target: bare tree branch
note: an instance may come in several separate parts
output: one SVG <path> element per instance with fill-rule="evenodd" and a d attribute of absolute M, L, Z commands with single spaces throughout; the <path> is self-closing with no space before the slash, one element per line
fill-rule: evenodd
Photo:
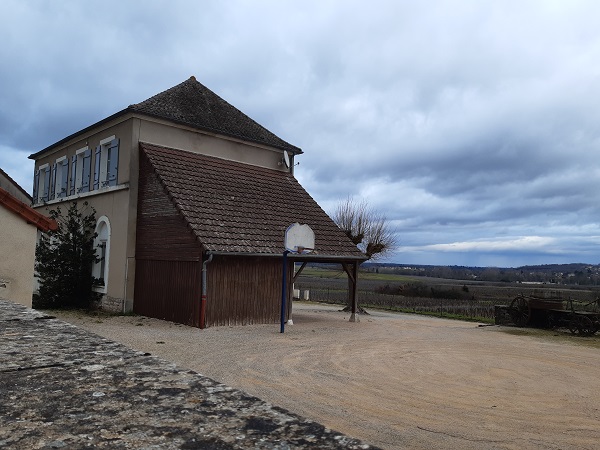
<path fill-rule="evenodd" d="M 337 225 L 362 252 L 370 259 L 376 260 L 392 251 L 397 244 L 396 233 L 391 227 L 386 217 L 370 208 L 364 199 L 356 201 L 351 197 L 348 197 L 339 203 L 334 213 L 332 218 Z"/>

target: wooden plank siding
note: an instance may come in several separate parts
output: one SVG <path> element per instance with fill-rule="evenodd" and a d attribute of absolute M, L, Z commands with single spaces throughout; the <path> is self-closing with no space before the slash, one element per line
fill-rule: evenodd
<path fill-rule="evenodd" d="M 201 263 L 193 261 L 173 261 L 151 260 L 137 260 L 134 309 L 135 313 L 150 317 L 166 320 L 191 326 L 199 327 L 201 288 Z"/>
<path fill-rule="evenodd" d="M 201 261 L 202 249 L 194 234 L 168 195 L 144 154 L 140 152 L 140 164 L 136 242 L 136 259 L 144 259 L 182 261 Z"/>
<path fill-rule="evenodd" d="M 193 326 L 199 326 L 201 290 L 201 260 L 202 250 L 194 235 L 173 203 L 143 154 L 141 154 L 138 202 L 138 214 L 136 230 L 136 263 L 134 313 Z"/>
<path fill-rule="evenodd" d="M 254 257 L 231 257 L 217 256 L 207 267 L 207 285 L 206 326 L 240 325 L 266 323 L 277 323 L 280 319 L 280 312 L 282 285 L 282 258 Z M 292 293 L 292 267 L 290 263 L 288 273 L 288 295 Z"/>
<path fill-rule="evenodd" d="M 138 211 L 136 233 L 136 265 L 134 311 L 143 315 L 199 327 L 201 291 L 202 246 L 178 210 L 150 164 L 146 156 L 141 151 L 140 160 Z M 282 284 L 282 259 L 275 257 L 255 257 L 215 255 L 213 261 L 207 265 L 207 297 L 205 326 L 241 325 L 279 322 Z M 293 263 L 288 266 L 288 293 L 291 294 Z"/>

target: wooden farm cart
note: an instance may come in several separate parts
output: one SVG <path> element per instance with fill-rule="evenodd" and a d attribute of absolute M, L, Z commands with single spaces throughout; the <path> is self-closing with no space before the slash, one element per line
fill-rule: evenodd
<path fill-rule="evenodd" d="M 589 336 L 595 334 L 600 328 L 600 312 L 581 310 L 575 310 L 571 299 L 567 301 L 568 306 L 566 309 L 562 299 L 544 298 L 532 296 L 519 295 L 512 300 L 508 308 L 508 312 L 514 324 L 521 327 L 532 325 L 541 326 L 547 328 L 567 328 L 574 334 L 578 334 L 584 336 Z M 599 299 L 582 306 L 587 307 L 595 303 L 600 303 Z"/>

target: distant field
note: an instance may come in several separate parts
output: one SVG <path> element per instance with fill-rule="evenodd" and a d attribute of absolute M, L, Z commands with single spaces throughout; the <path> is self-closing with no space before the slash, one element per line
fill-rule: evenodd
<path fill-rule="evenodd" d="M 494 319 L 494 305 L 507 305 L 519 294 L 541 296 L 539 297 L 570 299 L 581 302 L 587 302 L 596 298 L 600 292 L 596 289 L 554 285 L 539 285 L 508 283 L 499 283 L 431 278 L 390 274 L 381 274 L 370 271 L 360 271 L 358 288 L 359 292 L 359 304 L 364 307 L 372 307 L 390 310 L 478 321 L 491 323 Z M 310 300 L 344 305 L 347 299 L 347 275 L 341 268 L 337 269 L 326 267 L 306 267 L 295 284 L 295 288 L 302 291 L 309 290 Z"/>
<path fill-rule="evenodd" d="M 324 278 L 344 278 L 345 280 L 346 274 L 342 269 L 336 270 L 312 267 L 308 267 L 303 270 L 301 277 Z M 373 272 L 364 272 L 360 271 L 360 279 L 363 280 L 389 281 L 398 282 L 408 282 L 413 280 L 417 277 L 411 277 L 402 275 L 388 274 L 380 274 Z"/>

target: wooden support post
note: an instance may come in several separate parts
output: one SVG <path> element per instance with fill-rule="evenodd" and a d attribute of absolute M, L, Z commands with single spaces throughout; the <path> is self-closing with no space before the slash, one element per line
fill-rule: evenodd
<path fill-rule="evenodd" d="M 297 279 L 302 272 L 306 265 L 307 265 L 307 261 L 304 261 L 299 269 L 293 277 L 293 279 L 292 283 L 295 283 Z"/>
<path fill-rule="evenodd" d="M 358 274 L 358 263 L 354 262 L 351 267 L 352 276 L 350 275 L 350 271 L 345 268 L 348 274 L 348 291 L 349 299 L 351 306 L 351 313 L 350 322 L 360 322 L 359 318 L 357 314 L 358 306 L 358 292 L 357 288 Z"/>

